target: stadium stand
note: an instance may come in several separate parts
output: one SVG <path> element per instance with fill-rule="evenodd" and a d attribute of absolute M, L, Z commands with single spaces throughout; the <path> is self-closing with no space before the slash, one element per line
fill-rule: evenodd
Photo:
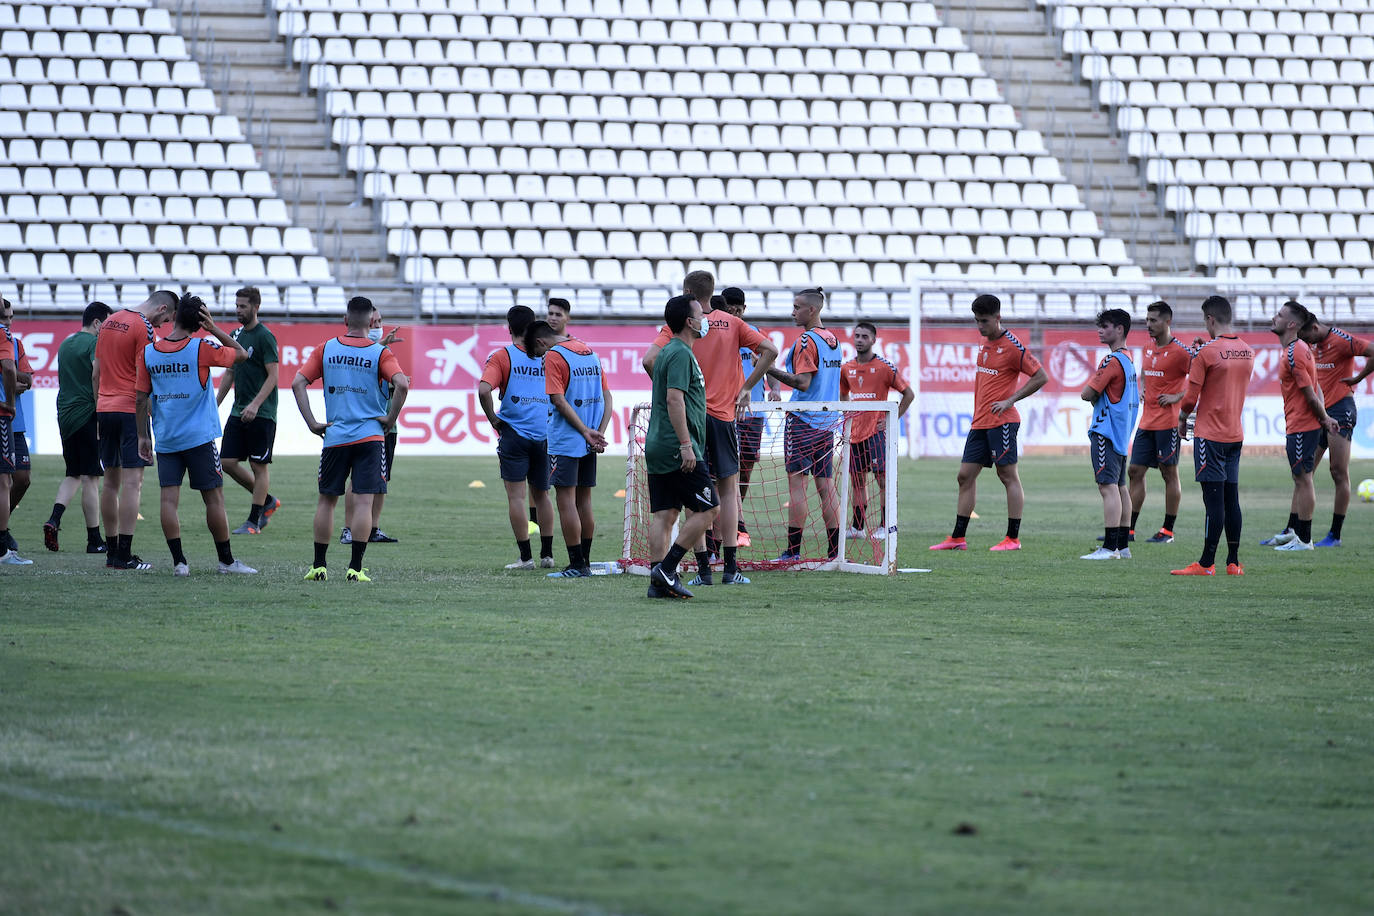
<path fill-rule="evenodd" d="M 308 229 L 295 226 L 235 117 L 223 114 L 166 11 L 137 1 L 117 3 L 33 3 L 0 5 L 0 253 L 7 282 L 17 286 L 20 306 L 28 311 L 79 310 L 97 293 L 111 304 L 139 295 L 146 287 L 172 282 L 220 287 L 259 283 L 271 309 L 283 305 L 278 289 L 292 289 L 286 304 L 303 313 L 316 310 L 311 288 L 333 283 L 328 263 L 319 253 Z"/>

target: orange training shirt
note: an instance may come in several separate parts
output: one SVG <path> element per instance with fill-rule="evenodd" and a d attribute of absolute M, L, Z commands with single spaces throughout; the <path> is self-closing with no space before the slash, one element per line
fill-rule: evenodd
<path fill-rule="evenodd" d="M 1195 355 L 1190 366 L 1188 390 L 1180 407 L 1197 411 L 1194 433 L 1196 437 L 1219 442 L 1239 442 L 1243 440 L 1243 408 L 1254 363 L 1254 351 L 1248 344 L 1233 334 L 1215 337 Z"/>

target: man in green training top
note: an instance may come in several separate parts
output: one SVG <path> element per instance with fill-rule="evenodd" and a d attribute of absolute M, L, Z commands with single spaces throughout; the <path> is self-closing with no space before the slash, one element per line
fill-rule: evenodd
<path fill-rule="evenodd" d="M 44 544 L 51 552 L 59 549 L 58 535 L 63 514 L 78 488 L 82 491 L 81 503 L 87 526 L 87 553 L 106 553 L 106 545 L 100 530 L 99 487 L 103 471 L 99 453 L 94 390 L 92 384 L 92 363 L 98 333 L 103 322 L 113 311 L 103 302 L 91 302 L 83 313 L 81 330 L 64 340 L 58 351 L 58 382 L 57 412 L 65 470 L 50 517 L 43 526 Z"/>
<path fill-rule="evenodd" d="M 253 496 L 248 520 L 231 533 L 240 535 L 260 533 L 282 502 L 268 492 L 276 428 L 279 362 L 277 341 L 273 333 L 257 319 L 261 298 L 258 288 L 246 287 L 236 292 L 235 311 L 241 327 L 233 332 L 232 338 L 249 353 L 248 358 L 225 371 L 219 385 L 217 400 L 221 404 L 232 386 L 235 395 L 230 417 L 224 428 L 221 453 L 222 469 Z M 243 460 L 249 461 L 249 470 L 242 466 Z"/>

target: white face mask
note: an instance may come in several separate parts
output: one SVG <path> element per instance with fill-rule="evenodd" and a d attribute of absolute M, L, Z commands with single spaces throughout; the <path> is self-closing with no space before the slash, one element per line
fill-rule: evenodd
<path fill-rule="evenodd" d="M 707 319 L 704 314 L 699 320 L 699 327 L 697 331 L 697 339 L 704 338 L 708 335 L 710 326 L 709 319 Z"/>
<path fill-rule="evenodd" d="M 367 331 L 367 336 L 371 342 L 380 342 L 383 336 L 383 328 L 380 327 L 376 328 L 369 328 Z"/>

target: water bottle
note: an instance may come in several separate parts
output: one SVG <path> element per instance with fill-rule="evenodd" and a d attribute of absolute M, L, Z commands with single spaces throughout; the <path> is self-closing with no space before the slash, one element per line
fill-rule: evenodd
<path fill-rule="evenodd" d="M 605 561 L 601 562 L 594 562 L 589 564 L 590 569 L 592 576 L 614 575 L 621 574 L 623 570 L 620 564 L 616 561 Z"/>

